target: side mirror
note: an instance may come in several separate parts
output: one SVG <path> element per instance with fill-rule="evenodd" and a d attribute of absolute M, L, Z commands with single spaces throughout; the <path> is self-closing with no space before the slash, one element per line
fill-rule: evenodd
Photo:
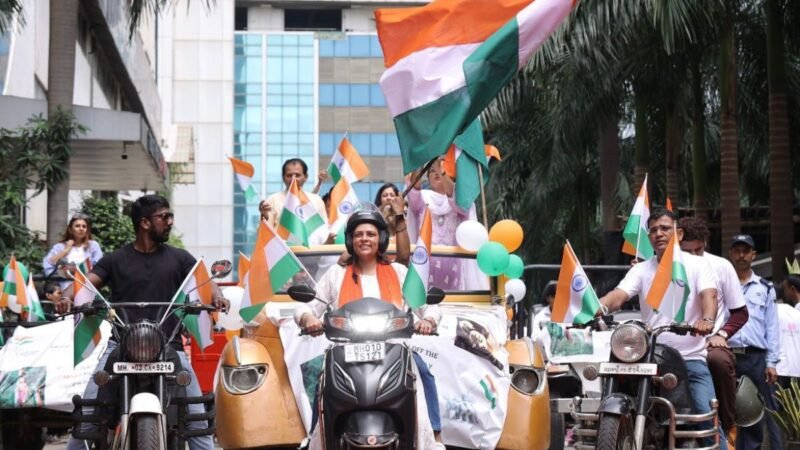
<path fill-rule="evenodd" d="M 227 260 L 218 260 L 211 264 L 210 270 L 212 279 L 217 279 L 222 278 L 226 276 L 231 272 L 233 267 L 231 261 Z"/>
<path fill-rule="evenodd" d="M 306 285 L 293 285 L 288 288 L 287 293 L 293 300 L 304 303 L 308 303 L 316 299 L 316 291 L 312 288 Z"/>
<path fill-rule="evenodd" d="M 426 304 L 431 305 L 435 305 L 440 303 L 445 299 L 445 294 L 443 290 L 435 287 L 431 287 L 427 293 L 426 300 Z"/>

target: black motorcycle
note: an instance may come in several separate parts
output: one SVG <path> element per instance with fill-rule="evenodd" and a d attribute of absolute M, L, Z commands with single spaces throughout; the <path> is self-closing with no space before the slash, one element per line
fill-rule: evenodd
<path fill-rule="evenodd" d="M 414 317 L 411 311 L 403 311 L 392 304 L 375 298 L 364 298 L 349 303 L 335 310 L 328 310 L 323 319 L 325 336 L 335 343 L 325 354 L 318 395 L 320 435 L 327 449 L 356 449 L 365 448 L 416 449 L 417 423 L 416 388 L 412 352 L 406 345 L 386 342 L 391 339 L 408 339 L 414 335 Z M 292 299 L 306 303 L 316 299 L 314 289 L 299 285 L 288 288 L 288 294 Z M 434 288 L 428 293 L 427 304 L 436 304 L 442 301 L 445 293 Z"/>
<path fill-rule="evenodd" d="M 74 309 L 71 314 L 79 313 L 89 317 L 100 317 L 112 324 L 113 339 L 120 344 L 111 353 L 104 368 L 94 373 L 93 378 L 99 389 L 97 399 L 84 399 L 79 396 L 73 397 L 74 411 L 74 425 L 72 435 L 76 438 L 91 442 L 94 449 L 132 449 L 145 450 L 183 449 L 187 438 L 214 434 L 213 393 L 197 397 L 186 397 L 184 388 L 192 382 L 191 373 L 181 366 L 175 338 L 183 328 L 178 316 L 198 314 L 217 310 L 214 306 L 197 303 L 172 304 L 161 302 L 121 302 L 110 304 L 101 299 Z M 230 270 L 230 262 L 222 261 L 212 264 L 212 279 L 224 277 Z M 206 413 L 189 414 L 190 404 L 204 404 Z M 207 428 L 189 429 L 188 424 L 193 421 L 207 421 Z M 92 413 L 86 413 L 83 407 L 89 407 Z M 159 322 L 151 318 L 164 318 Z M 94 426 L 83 427 L 84 423 Z"/>
<path fill-rule="evenodd" d="M 602 393 L 599 407 L 596 412 L 581 412 L 581 397 L 575 398 L 573 416 L 579 424 L 574 431 L 579 440 L 575 448 L 587 446 L 601 450 L 700 448 L 699 443 L 702 438 L 713 438 L 714 444 L 704 449 L 719 449 L 719 442 L 717 416 L 717 401 L 712 399 L 711 411 L 705 414 L 693 414 L 686 362 L 678 351 L 668 346 L 656 343 L 657 337 L 664 332 L 686 335 L 695 331 L 691 325 L 684 323 L 662 326 L 651 329 L 638 320 L 616 325 L 611 337 L 611 361 L 586 367 L 583 374 L 588 380 L 602 376 Z M 697 430 L 697 423 L 710 421 L 715 425 L 709 430 Z"/>

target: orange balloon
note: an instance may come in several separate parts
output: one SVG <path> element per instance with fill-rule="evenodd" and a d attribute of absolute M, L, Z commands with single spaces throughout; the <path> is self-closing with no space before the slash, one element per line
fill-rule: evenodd
<path fill-rule="evenodd" d="M 489 240 L 503 245 L 507 251 L 512 252 L 516 250 L 521 246 L 523 239 L 523 230 L 519 223 L 513 220 L 508 219 L 502 220 L 494 224 L 489 231 Z"/>

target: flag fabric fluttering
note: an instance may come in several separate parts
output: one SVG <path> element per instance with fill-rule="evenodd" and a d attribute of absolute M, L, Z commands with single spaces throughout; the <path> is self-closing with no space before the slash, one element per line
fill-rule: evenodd
<path fill-rule="evenodd" d="M 213 289 L 210 281 L 210 277 L 207 269 L 202 259 L 199 259 L 184 281 L 172 300 L 173 303 L 181 304 L 188 303 L 201 303 L 204 305 L 211 305 Z M 202 351 L 209 346 L 213 344 L 212 329 L 213 327 L 211 315 L 206 311 L 202 311 L 199 315 L 184 314 L 181 312 L 178 313 L 187 329 Z"/>
<path fill-rule="evenodd" d="M 228 157 L 232 165 L 237 181 L 247 200 L 251 201 L 259 196 L 252 185 L 252 179 L 254 175 L 254 167 L 249 163 L 245 161 L 231 157 Z"/>
<path fill-rule="evenodd" d="M 348 219 L 358 206 L 359 200 L 356 193 L 351 184 L 346 178 L 342 177 L 334 186 L 330 195 L 330 214 L 329 212 L 330 230 L 333 233 L 337 233 L 343 229 Z"/>
<path fill-rule="evenodd" d="M 426 208 L 420 229 L 415 248 L 411 256 L 411 263 L 404 282 L 402 290 L 406 302 L 412 309 L 416 309 L 424 305 L 426 301 L 428 287 L 430 264 L 430 257 L 432 238 L 432 223 L 430 211 Z"/>
<path fill-rule="evenodd" d="M 238 261 L 238 276 L 239 280 L 237 285 L 243 288 L 244 284 L 244 279 L 250 268 L 250 259 L 245 254 L 240 251 Z"/>
<path fill-rule="evenodd" d="M 93 315 L 81 315 L 75 325 L 74 330 L 74 351 L 73 360 L 74 366 L 77 366 L 80 362 L 89 357 L 99 344 L 102 336 L 100 327 L 107 314 L 107 310 L 103 309 L 98 309 L 97 313 Z"/>
<path fill-rule="evenodd" d="M 258 236 L 250 261 L 250 269 L 244 277 L 243 293 L 241 301 L 240 315 L 245 322 L 250 322 L 261 310 L 266 302 L 272 299 L 273 295 L 288 281 L 303 268 L 286 244 L 268 224 L 262 220 L 259 225 Z"/>
<path fill-rule="evenodd" d="M 652 307 L 656 314 L 666 315 L 676 322 L 684 322 L 690 290 L 688 278 L 683 259 L 683 255 L 677 239 L 677 232 L 673 232 L 671 239 L 660 261 L 652 284 L 646 298 L 648 305 Z"/>
<path fill-rule="evenodd" d="M 444 153 L 459 134 L 474 121 L 572 10 L 575 0 L 495 0 L 488 9 L 484 0 L 437 0 L 420 7 L 378 9 L 375 13 L 378 35 L 383 51 L 386 70 L 379 81 L 396 128 L 402 155 L 404 173 L 408 173 Z"/>
<path fill-rule="evenodd" d="M 73 298 L 74 306 L 78 307 L 87 303 L 91 303 L 95 298 L 95 291 L 89 286 L 90 282 L 79 266 L 73 274 Z"/>
<path fill-rule="evenodd" d="M 309 246 L 309 238 L 314 231 L 326 224 L 317 210 L 297 184 L 294 178 L 287 193 L 283 209 L 280 214 L 278 233 L 287 242 Z"/>
<path fill-rule="evenodd" d="M 625 253 L 638 258 L 648 259 L 654 255 L 654 250 L 648 238 L 647 222 L 650 214 L 649 207 L 649 200 L 647 188 L 647 174 L 645 178 L 636 200 L 634 206 L 623 232 L 624 243 L 622 250 Z"/>
<path fill-rule="evenodd" d="M 485 155 L 485 146 L 480 121 L 476 119 L 462 134 L 456 137 L 454 144 L 450 146 L 442 163 L 444 171 L 455 180 L 454 195 L 456 204 L 464 210 L 468 210 L 480 194 L 481 189 L 480 182 L 482 170 L 483 184 L 487 183 L 489 178 L 488 159 Z"/>
<path fill-rule="evenodd" d="M 82 270 L 84 274 L 88 274 L 91 270 L 93 266 L 93 265 L 90 258 L 88 256 L 84 261 L 79 264 L 78 267 Z"/>
<path fill-rule="evenodd" d="M 599 299 L 583 269 L 570 243 L 566 242 L 563 250 L 561 266 L 558 279 L 556 293 L 552 308 L 551 321 L 558 323 L 567 323 L 584 324 L 592 320 L 600 306 Z"/>
<path fill-rule="evenodd" d="M 32 274 L 29 274 L 27 286 L 28 308 L 24 311 L 23 318 L 30 322 L 44 321 L 45 317 L 44 313 L 37 290 L 34 284 Z"/>
<path fill-rule="evenodd" d="M 367 166 L 354 147 L 346 137 L 343 137 L 336 151 L 333 156 L 328 168 L 328 173 L 331 178 L 334 185 L 338 183 L 340 179 L 344 178 L 351 184 L 364 178 L 370 173 Z"/>
<path fill-rule="evenodd" d="M 29 306 L 27 285 L 26 280 L 28 279 L 29 273 L 25 265 L 17 261 L 13 254 L 8 264 L 4 267 L 3 274 L 3 290 L 0 294 L 0 307 L 7 307 L 12 311 L 18 314 L 22 314 Z"/>

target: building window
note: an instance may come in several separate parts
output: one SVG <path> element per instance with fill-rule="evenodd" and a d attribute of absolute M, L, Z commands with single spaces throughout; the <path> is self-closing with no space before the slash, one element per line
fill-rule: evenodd
<path fill-rule="evenodd" d="M 284 12 L 284 20 L 285 30 L 290 31 L 308 31 L 312 30 L 319 31 L 341 31 L 342 27 L 342 13 L 340 9 L 286 9 Z"/>
<path fill-rule="evenodd" d="M 377 35 L 357 35 L 353 34 L 341 39 L 329 40 L 331 39 L 321 39 L 319 42 L 319 56 L 322 58 L 341 57 L 358 58 L 382 58 L 382 50 Z"/>
<path fill-rule="evenodd" d="M 385 99 L 379 85 L 375 84 L 339 83 L 335 84 L 327 83 L 320 83 L 319 88 L 319 106 L 355 107 L 386 107 Z"/>
<path fill-rule="evenodd" d="M 235 30 L 240 31 L 244 31 L 248 29 L 248 7 L 235 7 Z"/>
<path fill-rule="evenodd" d="M 361 156 L 400 156 L 400 151 L 399 143 L 395 133 L 348 133 L 348 139 Z M 323 157 L 332 155 L 338 146 L 344 134 L 343 132 L 339 133 L 328 133 L 320 132 L 318 140 L 321 165 L 325 164 Z"/>

